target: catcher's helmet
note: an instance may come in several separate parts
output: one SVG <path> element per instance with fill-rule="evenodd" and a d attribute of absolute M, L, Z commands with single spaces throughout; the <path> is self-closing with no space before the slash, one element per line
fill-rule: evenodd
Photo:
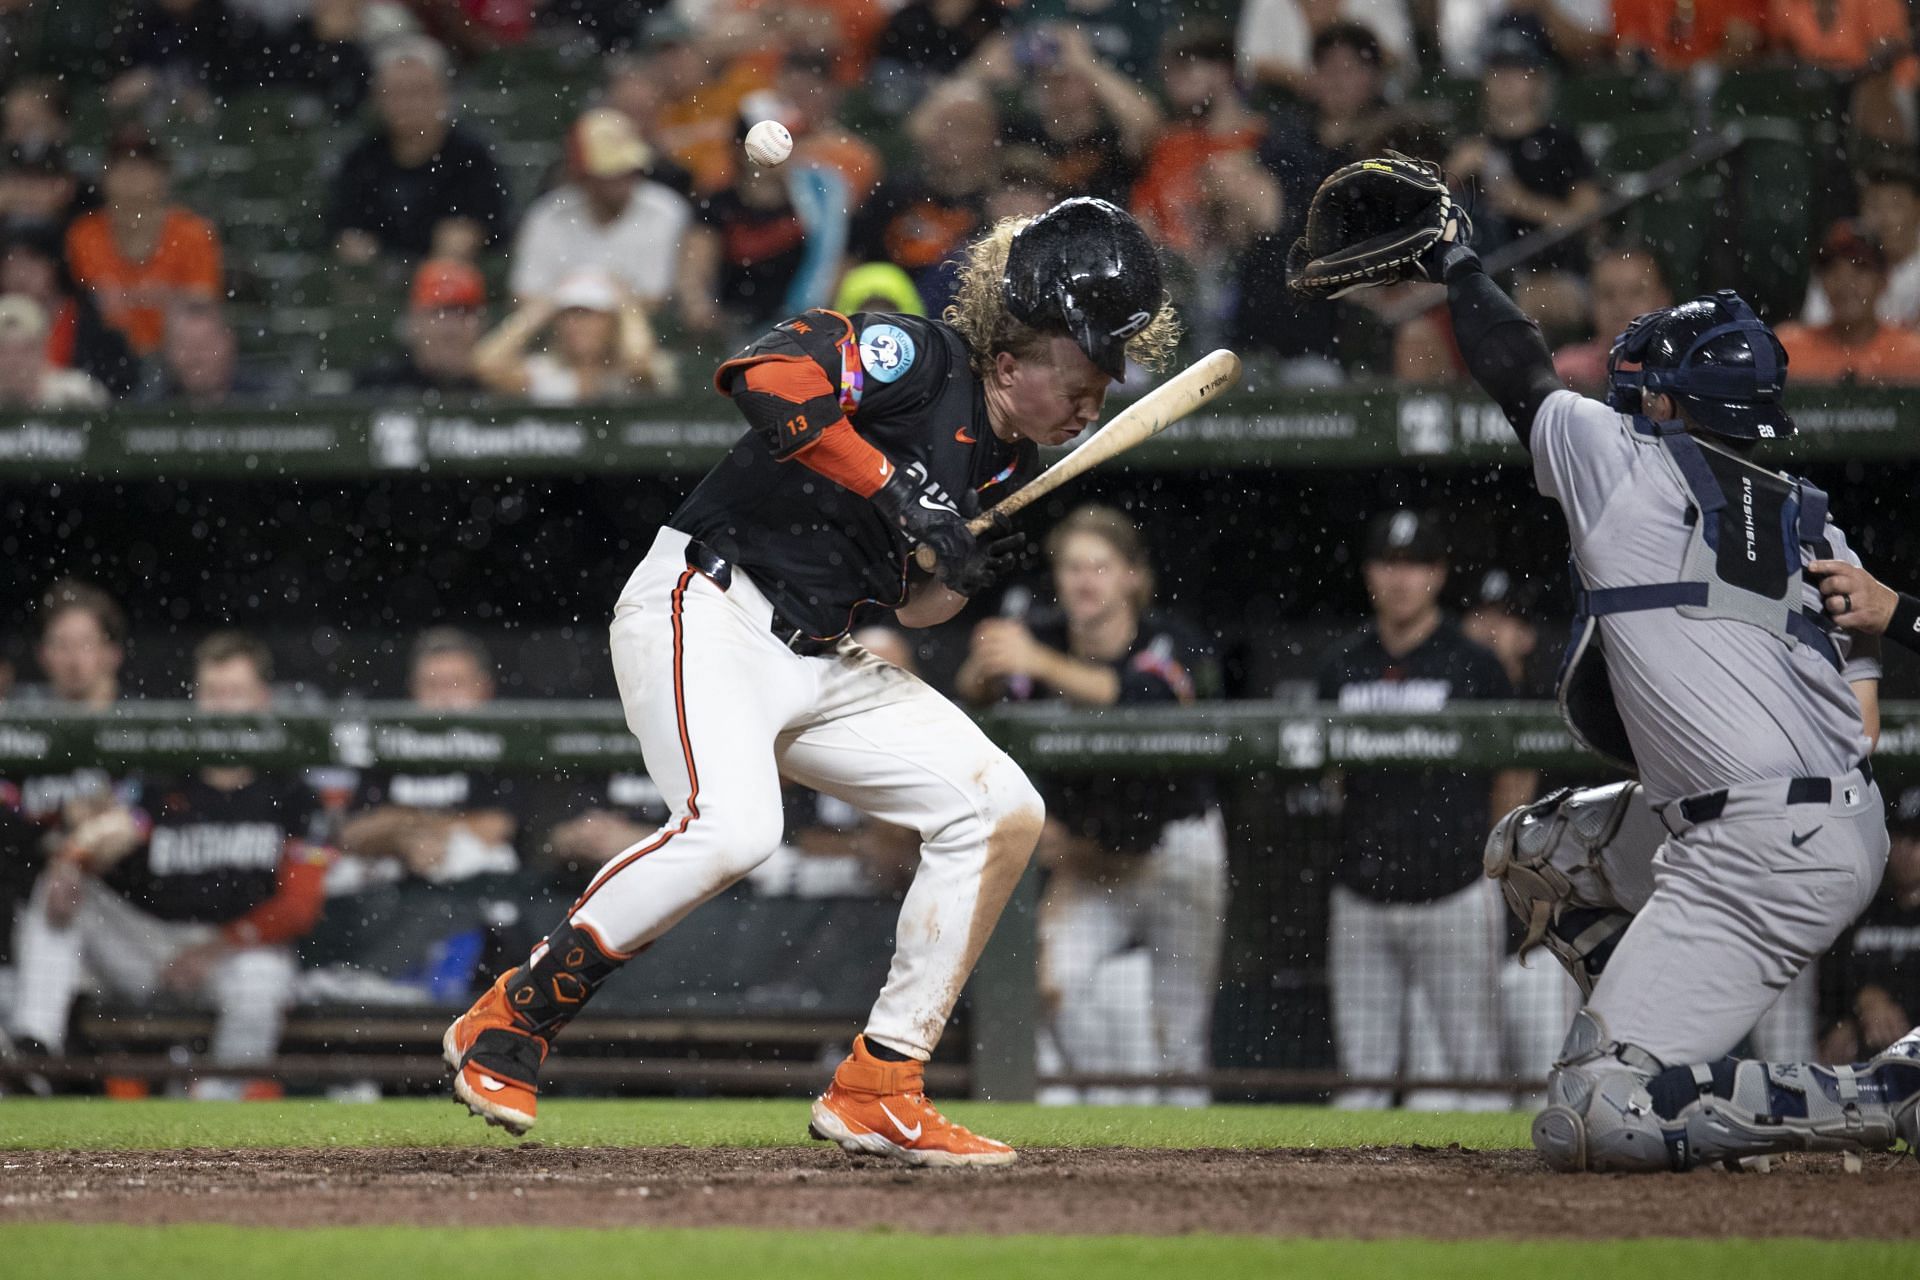
<path fill-rule="evenodd" d="M 1016 232 L 1010 246 L 1002 284 L 1005 303 L 1014 318 L 1036 329 L 1070 336 L 1095 365 L 1117 380 L 1124 378 L 1126 343 L 1150 323 L 1164 301 L 1156 249 L 1133 217 L 1105 200 L 1081 197 L 1064 200 Z"/>
<path fill-rule="evenodd" d="M 1782 404 L 1788 357 L 1775 334 L 1734 291 L 1726 290 L 1636 318 L 1614 342 L 1608 359 L 1608 405 L 1624 413 L 1641 413 L 1643 393 L 1662 393 L 1673 397 L 1684 409 L 1688 420 L 1707 432 L 1731 440 L 1787 439 L 1796 429 Z M 1638 364 L 1638 369 L 1622 369 L 1622 364 Z"/>

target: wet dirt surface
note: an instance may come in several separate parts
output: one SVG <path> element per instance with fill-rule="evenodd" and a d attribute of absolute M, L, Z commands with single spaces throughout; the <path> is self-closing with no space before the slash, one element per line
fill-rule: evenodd
<path fill-rule="evenodd" d="M 1255 1233 L 1293 1236 L 1615 1238 L 1641 1236 L 1802 1236 L 1822 1238 L 1920 1238 L 1920 1168 L 1911 1159 L 1869 1157 L 1862 1173 L 1848 1174 L 1838 1156 L 1780 1158 L 1768 1173 L 1705 1170 L 1683 1175 L 1552 1175 L 1531 1152 L 1411 1148 L 1248 1150 L 1027 1149 L 1011 1170 L 920 1171 L 818 1149 L 562 1148 L 529 1143 L 517 1147 L 130 1151 L 0 1151 L 0 1222 L 220 1223 L 292 1227 L 384 1224 L 814 1228 L 970 1233 L 1109 1234 Z"/>

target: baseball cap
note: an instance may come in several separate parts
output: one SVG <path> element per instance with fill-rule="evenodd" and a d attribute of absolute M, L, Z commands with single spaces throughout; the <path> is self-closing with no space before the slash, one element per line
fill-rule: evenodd
<path fill-rule="evenodd" d="M 44 309 L 32 298 L 19 294 L 0 295 L 0 337 L 16 337 L 39 338 L 47 334 L 48 320 Z"/>
<path fill-rule="evenodd" d="M 436 259 L 425 262 L 415 274 L 410 293 L 410 307 L 416 311 L 461 308 L 479 308 L 485 304 L 485 282 L 479 271 L 468 263 L 455 259 Z"/>
<path fill-rule="evenodd" d="M 570 132 L 568 142 L 568 159 L 575 173 L 589 177 L 619 177 L 646 170 L 653 163 L 651 151 L 628 116 L 618 110 L 602 107 L 587 111 L 576 122 Z"/>
<path fill-rule="evenodd" d="M 1832 224 L 1816 249 L 1814 257 L 1815 265 L 1821 267 L 1844 260 L 1882 272 L 1887 268 L 1886 254 L 1877 239 L 1867 232 L 1861 223 L 1853 219 L 1841 219 Z"/>
<path fill-rule="evenodd" d="M 1446 536 L 1430 514 L 1403 509 L 1381 514 L 1371 522 L 1366 539 L 1366 559 L 1370 561 L 1397 561 L 1423 563 L 1445 563 L 1449 559 Z"/>
<path fill-rule="evenodd" d="M 579 272 L 562 279 L 550 299 L 560 309 L 581 309 L 605 312 L 617 311 L 620 301 L 620 295 L 611 277 L 601 272 Z"/>
<path fill-rule="evenodd" d="M 1507 68 L 1534 71 L 1549 69 L 1553 66 L 1552 56 L 1533 30 L 1515 25 L 1503 24 L 1490 31 L 1482 49 L 1483 61 L 1486 69 Z"/>

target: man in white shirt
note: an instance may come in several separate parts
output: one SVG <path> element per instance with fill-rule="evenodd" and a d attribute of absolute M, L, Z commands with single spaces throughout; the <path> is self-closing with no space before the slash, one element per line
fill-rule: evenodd
<path fill-rule="evenodd" d="M 519 301 L 549 296 L 563 279 L 584 271 L 603 271 L 618 280 L 651 311 L 657 311 L 672 289 L 682 236 L 692 213 L 683 197 L 643 176 L 651 160 L 649 150 L 626 115 L 605 107 L 587 111 L 568 133 L 567 158 L 571 181 L 536 200 L 524 219 L 514 248 L 510 284 Z"/>

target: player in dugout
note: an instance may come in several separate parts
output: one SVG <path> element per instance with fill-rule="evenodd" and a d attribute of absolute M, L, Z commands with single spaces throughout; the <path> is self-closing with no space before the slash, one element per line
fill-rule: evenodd
<path fill-rule="evenodd" d="M 810 311 L 783 321 L 717 370 L 715 381 L 750 428 L 662 528 L 615 606 L 610 648 L 627 720 L 672 811 L 668 823 L 603 866 L 553 933 L 445 1033 L 456 1096 L 488 1121 L 522 1133 L 534 1123 L 539 1070 L 554 1037 L 620 966 L 771 854 L 782 838 L 782 777 L 920 835 L 921 861 L 902 904 L 891 971 L 867 1024 L 812 1111 L 811 1133 L 846 1149 L 917 1165 L 1005 1165 L 1013 1149 L 950 1122 L 924 1096 L 923 1074 L 967 978 L 1030 857 L 1043 822 L 1042 802 L 1025 775 L 961 710 L 914 677 L 848 638 L 864 617 L 889 611 L 907 628 L 949 620 L 1018 554 L 1020 542 L 1005 526 L 977 540 L 966 520 L 1036 474 L 1039 446 L 1065 444 L 1094 422 L 1130 358 L 1155 366 L 1169 356 L 1178 332 L 1150 241 L 1128 214 L 1103 200 L 1074 199 L 1030 220 L 1004 221 L 968 247 L 957 300 L 938 322 L 901 314 Z M 937 552 L 937 577 L 917 570 L 909 557 L 921 545 Z"/>

